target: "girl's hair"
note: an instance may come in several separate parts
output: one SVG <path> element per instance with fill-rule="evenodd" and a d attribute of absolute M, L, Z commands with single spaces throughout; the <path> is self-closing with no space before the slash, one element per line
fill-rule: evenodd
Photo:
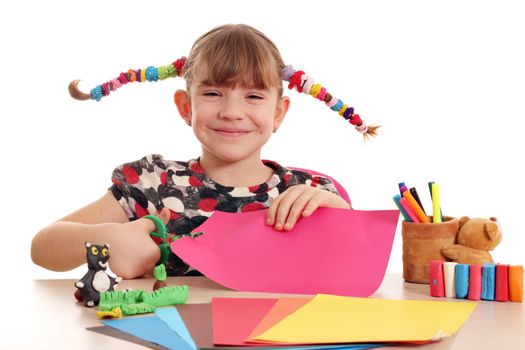
<path fill-rule="evenodd" d="M 361 133 L 366 137 L 376 135 L 377 126 L 367 126 L 358 114 L 354 114 L 354 109 L 332 95 L 322 86 L 314 82 L 314 79 L 303 72 L 294 70 L 292 66 L 286 66 L 275 44 L 261 32 L 245 24 L 236 25 L 225 25 L 214 28 L 197 39 L 192 48 L 188 58 L 183 57 L 166 66 L 155 67 L 151 66 L 144 69 L 135 70 L 131 69 L 106 83 L 96 86 L 89 94 L 84 93 L 78 89 L 78 80 L 72 81 L 69 85 L 70 96 L 78 100 L 85 100 L 92 99 L 100 101 L 102 97 L 107 96 L 113 91 L 130 82 L 157 81 L 172 77 L 180 76 L 186 80 L 188 90 L 194 81 L 198 79 L 202 82 L 214 86 L 223 86 L 234 87 L 239 86 L 260 88 L 264 89 L 274 87 L 278 89 L 279 97 L 283 93 L 282 80 L 289 82 L 288 87 L 310 95 L 324 102 L 329 107 L 347 120 Z"/>
<path fill-rule="evenodd" d="M 191 50 L 183 70 L 182 76 L 190 86 L 198 77 L 204 77 L 203 83 L 213 86 L 226 86 L 230 87 L 241 86 L 252 86 L 256 88 L 264 89 L 275 86 L 279 91 L 279 96 L 282 96 L 282 79 L 281 72 L 285 65 L 281 56 L 275 44 L 261 32 L 249 26 L 242 24 L 236 25 L 225 25 L 213 29 L 196 40 Z"/>

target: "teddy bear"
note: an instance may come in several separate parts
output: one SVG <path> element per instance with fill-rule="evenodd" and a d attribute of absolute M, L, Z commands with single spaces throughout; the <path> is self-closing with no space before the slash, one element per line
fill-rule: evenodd
<path fill-rule="evenodd" d="M 453 261 L 463 264 L 481 264 L 494 262 L 490 253 L 500 242 L 502 238 L 500 227 L 497 219 L 493 217 L 489 218 L 471 218 L 465 216 L 460 218 L 459 224 L 459 228 L 456 239 L 457 244 L 448 246 L 441 249 L 442 254 Z"/>

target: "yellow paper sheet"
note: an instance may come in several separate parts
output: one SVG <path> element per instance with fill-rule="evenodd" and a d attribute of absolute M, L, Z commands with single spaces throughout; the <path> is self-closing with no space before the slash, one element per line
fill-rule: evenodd
<path fill-rule="evenodd" d="M 406 300 L 391 300 L 367 298 L 358 298 L 324 295 L 317 295 L 307 304 L 271 328 L 253 339 L 260 341 L 306 343 L 384 342 L 389 341 L 422 341 L 435 340 L 452 335 L 462 326 L 476 306 L 476 302 L 461 302 Z"/>

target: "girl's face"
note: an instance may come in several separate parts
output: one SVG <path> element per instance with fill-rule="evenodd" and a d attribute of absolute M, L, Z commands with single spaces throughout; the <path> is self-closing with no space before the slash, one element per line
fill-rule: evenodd
<path fill-rule="evenodd" d="M 178 91 L 175 96 L 176 103 L 181 115 L 193 128 L 195 134 L 203 147 L 203 157 L 213 157 L 216 161 L 231 162 L 236 162 L 255 157 L 259 160 L 261 147 L 266 143 L 275 129 L 279 127 L 289 107 L 289 98 L 278 96 L 277 88 L 260 89 L 249 87 L 241 87 L 212 86 L 201 81 L 192 83 L 189 89 L 189 96 L 186 92 Z"/>

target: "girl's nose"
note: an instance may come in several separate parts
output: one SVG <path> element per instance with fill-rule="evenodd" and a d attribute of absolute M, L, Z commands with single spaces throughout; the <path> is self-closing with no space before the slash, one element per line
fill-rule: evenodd
<path fill-rule="evenodd" d="M 225 119 L 238 120 L 244 118 L 244 114 L 241 101 L 236 98 L 230 98 L 232 97 L 224 99 L 223 103 L 219 112 L 219 117 Z"/>

